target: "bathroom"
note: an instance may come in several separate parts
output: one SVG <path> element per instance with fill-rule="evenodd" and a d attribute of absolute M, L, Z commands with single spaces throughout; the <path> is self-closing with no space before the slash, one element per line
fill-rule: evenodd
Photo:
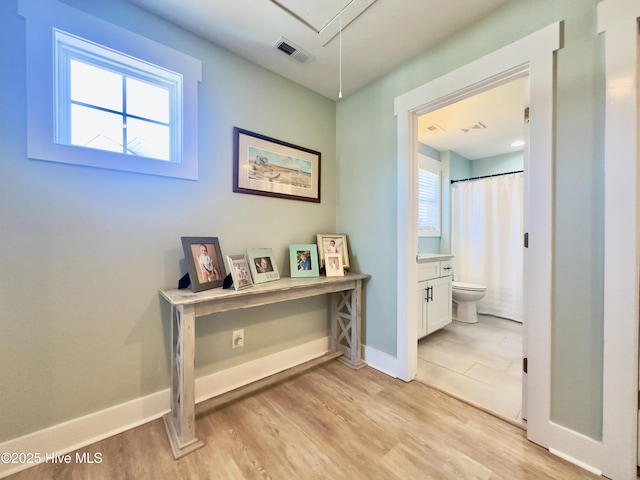
<path fill-rule="evenodd" d="M 419 117 L 419 162 L 427 160 L 439 170 L 440 200 L 440 227 L 430 234 L 421 228 L 418 242 L 420 254 L 452 254 L 454 297 L 460 298 L 461 288 L 481 291 L 478 302 L 452 302 L 453 322 L 419 340 L 417 379 L 519 426 L 523 426 L 522 409 L 522 302 L 524 179 L 525 153 L 522 143 L 513 143 L 526 137 L 527 81 L 522 78 Z M 466 311 L 472 307 L 473 312 L 470 316 Z"/>

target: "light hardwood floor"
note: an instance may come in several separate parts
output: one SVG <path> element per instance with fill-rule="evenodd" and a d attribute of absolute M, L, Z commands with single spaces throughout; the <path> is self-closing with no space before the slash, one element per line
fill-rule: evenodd
<path fill-rule="evenodd" d="M 444 479 L 448 480 L 489 479 L 560 479 L 564 480 L 600 478 L 550 454 L 544 449 L 526 440 L 523 430 L 418 382 L 405 383 L 367 367 L 356 372 L 335 360 L 223 406 L 199 415 L 196 421 L 198 434 L 206 446 L 178 460 L 173 459 L 161 419 L 102 441 L 81 450 L 90 454 L 101 453 L 101 464 L 44 464 L 12 476 L 11 480 L 44 479 L 223 479 Z"/>
<path fill-rule="evenodd" d="M 521 426 L 526 423 L 522 418 L 522 324 L 510 320 L 478 314 L 478 323 L 474 324 L 453 323 L 420 340 L 418 347 L 418 369 L 417 380 L 495 414 L 501 418 Z"/>

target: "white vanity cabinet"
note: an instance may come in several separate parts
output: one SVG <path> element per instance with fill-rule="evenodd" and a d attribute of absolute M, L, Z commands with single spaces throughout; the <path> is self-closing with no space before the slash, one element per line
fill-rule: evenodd
<path fill-rule="evenodd" d="M 427 261 L 423 258 L 424 263 L 418 263 L 418 303 L 417 307 L 418 333 L 418 339 L 423 337 L 451 323 L 452 319 L 452 273 L 450 260 L 434 260 L 430 258 L 425 259 L 433 261 Z"/>

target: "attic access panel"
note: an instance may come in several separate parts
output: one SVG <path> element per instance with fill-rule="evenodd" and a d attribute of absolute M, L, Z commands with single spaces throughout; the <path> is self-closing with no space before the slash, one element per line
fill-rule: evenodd
<path fill-rule="evenodd" d="M 272 1 L 307 25 L 318 33 L 340 13 L 345 8 L 354 0 L 326 0 L 306 2 L 302 2 L 299 0 L 272 0 Z"/>
<path fill-rule="evenodd" d="M 365 11 L 365 10 L 377 0 L 314 0 L 302 2 L 299 0 L 270 0 L 275 4 L 302 23 L 317 33 L 322 43 L 325 44 L 339 33 L 340 26 L 337 20 L 339 15 L 342 15 L 341 21 L 343 30 L 353 21 Z"/>

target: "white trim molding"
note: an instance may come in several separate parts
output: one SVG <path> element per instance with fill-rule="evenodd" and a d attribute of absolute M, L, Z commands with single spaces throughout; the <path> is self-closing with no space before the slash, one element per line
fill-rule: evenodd
<path fill-rule="evenodd" d="M 605 175 L 604 277 L 603 414 L 603 454 L 602 467 L 603 475 L 616 480 L 635 479 L 638 459 L 638 326 L 640 297 L 639 252 L 639 181 L 638 120 L 639 50 L 638 20 L 640 16 L 640 2 L 636 0 L 604 0 L 598 6 L 598 32 L 604 35 L 605 49 L 606 94 L 604 171 Z"/>
<path fill-rule="evenodd" d="M 381 372 L 394 377 L 397 370 L 397 358 L 386 353 L 369 346 L 364 346 L 364 360 L 366 361 L 367 365 Z"/>
<path fill-rule="evenodd" d="M 41 430 L 0 444 L 0 452 L 24 452 L 39 453 L 43 462 L 46 454 L 62 455 L 160 418 L 170 410 L 170 391 L 167 389 Z M 196 379 L 196 401 L 201 402 L 314 359 L 323 355 L 329 351 L 330 337 L 323 337 L 319 339 Z M 34 466 L 34 464 L 16 464 L 0 462 L 0 479 Z M 167 444 L 167 453 L 172 452 Z"/>
<path fill-rule="evenodd" d="M 27 115 L 27 155 L 30 159 L 156 175 L 192 180 L 198 180 L 198 88 L 202 78 L 202 62 L 177 50 L 105 21 L 61 2 L 49 0 L 18 0 L 19 14 L 25 18 L 26 31 Z M 57 96 L 56 89 L 58 62 L 54 61 L 54 54 L 59 55 L 62 50 L 56 50 L 56 45 L 62 45 L 61 36 L 54 37 L 54 30 L 66 32 L 67 38 L 80 37 L 82 41 L 77 44 L 96 44 L 95 51 L 112 52 L 111 56 L 134 69 L 136 64 L 145 65 L 145 74 L 163 72 L 166 77 L 173 76 L 181 79 L 174 86 L 182 92 L 173 94 L 172 121 L 177 127 L 172 139 L 181 155 L 174 154 L 174 162 L 94 148 L 83 147 L 60 141 L 57 133 L 59 116 L 56 112 Z"/>
<path fill-rule="evenodd" d="M 528 425 L 527 434 L 529 439 L 546 447 L 550 446 L 552 427 L 550 419 L 551 325 L 552 308 L 553 222 L 554 103 L 555 53 L 560 47 L 561 23 L 554 23 L 460 68 L 421 86 L 395 99 L 395 113 L 397 117 L 397 246 L 397 367 L 396 376 L 406 381 L 414 380 L 417 370 L 417 332 L 412 307 L 417 301 L 417 290 L 409 287 L 417 282 L 415 256 L 418 250 L 417 243 L 416 179 L 417 145 L 416 135 L 418 115 L 429 112 L 520 77 L 529 77 L 530 92 L 529 165 L 525 165 L 525 180 L 532 203 L 525 207 L 525 227 L 531 238 L 524 260 L 524 279 L 527 296 L 523 310 L 527 333 L 524 347 L 529 356 L 529 369 L 526 398 Z"/>

